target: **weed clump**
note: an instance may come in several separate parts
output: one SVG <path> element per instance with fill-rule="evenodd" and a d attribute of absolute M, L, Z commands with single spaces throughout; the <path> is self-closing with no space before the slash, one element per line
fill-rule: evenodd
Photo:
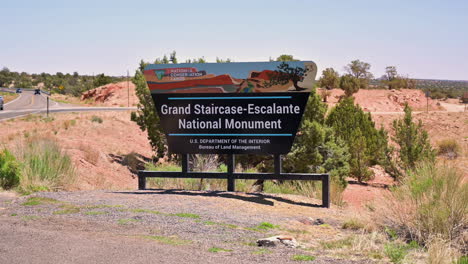
<path fill-rule="evenodd" d="M 0 188 L 6 189 L 10 189 L 17 186 L 20 182 L 20 178 L 21 172 L 20 165 L 15 158 L 8 150 L 4 149 L 0 154 Z"/>
<path fill-rule="evenodd" d="M 212 253 L 225 252 L 230 252 L 233 250 L 227 249 L 216 247 L 211 247 L 213 248 L 209 248 L 208 251 Z"/>
<path fill-rule="evenodd" d="M 125 219 L 120 219 L 118 220 L 118 224 L 123 225 L 124 225 L 131 223 L 140 221 L 138 219 L 130 218 L 126 219 L 128 218 L 123 218 Z"/>
<path fill-rule="evenodd" d="M 292 258 L 292 260 L 297 261 L 314 261 L 316 258 L 315 257 L 310 255 L 306 255 L 298 254 L 299 255 L 294 255 Z"/>
<path fill-rule="evenodd" d="M 100 117 L 93 115 L 91 118 L 91 122 L 95 122 L 101 124 L 99 123 L 103 123 L 103 119 Z"/>
<path fill-rule="evenodd" d="M 67 154 L 63 152 L 59 145 L 53 140 L 46 138 L 31 138 L 22 145 L 18 147 L 18 157 L 24 165 L 22 171 L 20 183 L 20 190 L 26 193 L 31 192 L 57 190 L 64 189 L 72 183 L 75 175 L 75 171 L 71 159 Z"/>
<path fill-rule="evenodd" d="M 443 166 L 437 166 L 430 163 L 421 165 L 408 172 L 408 176 L 403 180 L 401 185 L 393 189 L 385 211 L 383 213 L 385 221 L 389 225 L 401 235 L 416 240 L 422 244 L 426 244 L 435 237 L 454 242 L 461 245 L 464 228 L 468 225 L 468 183 L 464 182 L 462 176 L 456 169 Z"/>
<path fill-rule="evenodd" d="M 156 236 L 144 236 L 144 238 L 145 238 L 159 242 L 164 244 L 171 245 L 186 245 L 191 243 L 192 242 L 188 240 L 184 240 L 176 237 Z"/>
<path fill-rule="evenodd" d="M 42 197 L 29 197 L 26 202 L 25 202 L 21 205 L 26 206 L 32 206 L 44 204 L 52 204 L 61 203 L 61 202 L 57 200 L 52 198 Z"/>
<path fill-rule="evenodd" d="M 276 225 L 275 225 L 268 222 L 264 222 L 260 223 L 257 227 L 256 225 L 256 229 L 267 230 L 277 228 L 280 226 Z"/>
<path fill-rule="evenodd" d="M 200 217 L 200 216 L 196 214 L 186 213 L 177 213 L 172 215 L 180 217 L 185 218 L 199 219 Z"/>
<path fill-rule="evenodd" d="M 343 223 L 342 228 L 345 229 L 355 230 L 364 229 L 365 225 L 360 221 L 356 218 L 353 218 Z"/>
<path fill-rule="evenodd" d="M 438 155 L 447 157 L 449 159 L 456 159 L 459 155 L 460 151 L 460 147 L 457 142 L 453 139 L 445 139 L 447 140 L 443 140 L 438 143 Z"/>
<path fill-rule="evenodd" d="M 389 243 L 384 246 L 384 251 L 385 253 L 392 263 L 401 263 L 410 250 L 418 248 L 420 246 L 414 241 L 412 241 L 412 242 L 408 244 L 398 243 Z"/>

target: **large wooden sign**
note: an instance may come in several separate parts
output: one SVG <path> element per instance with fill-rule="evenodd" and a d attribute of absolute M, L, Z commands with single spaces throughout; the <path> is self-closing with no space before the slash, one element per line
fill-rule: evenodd
<path fill-rule="evenodd" d="M 290 62 L 260 62 L 226 63 L 180 64 L 154 64 L 146 66 L 144 73 L 160 119 L 163 130 L 166 134 L 170 153 L 262 154 L 284 154 L 289 152 L 302 117 L 310 92 L 313 87 L 317 70 L 315 63 L 311 61 L 292 61 Z"/>

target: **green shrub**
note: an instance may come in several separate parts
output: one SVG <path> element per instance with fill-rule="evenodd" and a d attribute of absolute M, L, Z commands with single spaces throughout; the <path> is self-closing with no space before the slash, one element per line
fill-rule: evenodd
<path fill-rule="evenodd" d="M 393 243 L 389 243 L 384 246 L 385 253 L 392 263 L 401 263 L 402 261 L 408 253 L 406 248 L 405 247 L 405 246 Z"/>
<path fill-rule="evenodd" d="M 294 255 L 292 258 L 292 260 L 297 261 L 314 261 L 316 258 L 314 256 L 308 255 L 304 255 L 300 254 L 298 255 Z"/>
<path fill-rule="evenodd" d="M 387 135 L 383 129 L 377 130 L 370 114 L 363 111 L 359 106 L 354 104 L 354 99 L 350 97 L 342 100 L 337 106 L 332 109 L 325 122 L 328 126 L 332 127 L 336 135 L 340 137 L 345 142 L 349 149 L 350 159 L 349 163 L 351 172 L 351 176 L 362 182 L 370 179 L 374 176 L 368 167 L 376 164 L 385 165 L 386 158 L 385 154 L 388 148 Z"/>
<path fill-rule="evenodd" d="M 453 139 L 447 139 L 440 141 L 438 144 L 438 155 L 442 155 L 445 156 L 450 159 L 454 159 L 457 158 L 460 152 L 460 147 L 457 142 Z"/>
<path fill-rule="evenodd" d="M 101 123 L 103 122 L 103 119 L 101 117 L 95 116 L 93 115 L 91 119 L 92 122 Z"/>
<path fill-rule="evenodd" d="M 256 226 L 257 229 L 269 230 L 270 229 L 278 228 L 280 226 L 267 222 L 263 222 Z"/>
<path fill-rule="evenodd" d="M 64 153 L 56 142 L 50 139 L 44 138 L 32 138 L 23 145 L 19 147 L 19 153 L 18 158 L 24 163 L 21 179 L 20 189 L 24 192 L 29 192 L 64 189 L 70 185 L 73 182 L 75 174 L 74 168 L 70 157 Z"/>
<path fill-rule="evenodd" d="M 159 242 L 164 244 L 177 246 L 191 244 L 191 241 L 189 240 L 184 240 L 174 236 L 143 236 L 143 238 L 144 238 Z"/>
<path fill-rule="evenodd" d="M 399 120 L 394 120 L 393 125 L 395 135 L 393 139 L 399 146 L 399 156 L 403 169 L 406 170 L 415 168 L 418 163 L 426 161 L 430 162 L 434 162 L 435 158 L 435 153 L 429 141 L 429 137 L 426 131 L 422 127 L 422 122 L 414 123 L 412 117 L 412 109 L 406 104 L 404 109 L 405 115 L 403 119 Z"/>
<path fill-rule="evenodd" d="M 225 252 L 229 252 L 233 251 L 231 249 L 227 249 L 216 247 L 211 247 L 213 248 L 209 248 L 208 251 L 212 253 Z"/>
<path fill-rule="evenodd" d="M 468 256 L 463 256 L 458 259 L 460 260 L 457 260 L 456 264 L 468 264 Z"/>
<path fill-rule="evenodd" d="M 347 185 L 346 178 L 348 176 L 350 169 L 348 161 L 350 157 L 346 142 L 339 138 L 333 129 L 324 124 L 325 114 L 327 109 L 325 104 L 321 102 L 321 97 L 312 91 L 308 101 L 300 128 L 290 152 L 283 158 L 283 172 L 290 173 L 296 172 L 301 173 L 330 173 L 332 181 L 343 186 L 343 189 Z M 279 189 L 294 191 L 299 190 L 303 194 L 311 196 L 311 193 L 307 194 L 307 191 L 313 191 L 315 188 L 315 184 L 294 181 L 287 184 L 294 189 L 276 185 Z M 262 172 L 273 171 L 273 160 L 268 157 L 263 157 L 264 161 L 256 167 Z"/>
<path fill-rule="evenodd" d="M 32 206 L 44 204 L 56 204 L 61 203 L 61 202 L 55 199 L 50 198 L 46 197 L 29 197 L 26 202 L 22 203 L 23 206 Z"/>
<path fill-rule="evenodd" d="M 20 182 L 20 178 L 21 172 L 20 165 L 15 158 L 8 150 L 4 149 L 0 154 L 0 187 L 4 189 L 10 189 L 17 186 Z"/>
<path fill-rule="evenodd" d="M 350 97 L 360 89 L 361 85 L 360 80 L 352 75 L 350 74 L 346 74 L 341 77 L 339 83 L 339 87 L 345 92 L 345 96 L 348 97 Z"/>
<path fill-rule="evenodd" d="M 394 226 L 392 227 L 405 237 L 409 237 L 421 243 L 426 243 L 433 237 L 439 237 L 445 240 L 454 241 L 461 237 L 464 230 L 468 224 L 468 183 L 463 181 L 463 175 L 453 168 L 444 166 L 439 166 L 429 163 L 421 165 L 409 172 L 407 178 L 404 179 L 401 185 L 392 190 L 392 199 L 387 199 L 388 203 L 387 207 L 389 211 L 384 213 L 386 219 Z"/>
<path fill-rule="evenodd" d="M 135 76 L 131 79 L 135 86 L 135 92 L 139 102 L 137 106 L 138 110 L 131 113 L 131 120 L 138 124 L 138 125 L 142 131 L 147 131 L 148 139 L 157 158 L 161 158 L 165 156 L 167 151 L 166 142 L 166 138 L 162 130 L 160 123 L 159 117 L 156 111 L 152 97 L 143 74 L 143 70 L 146 64 L 145 62 L 141 61 L 139 69 L 135 72 Z"/>
<path fill-rule="evenodd" d="M 172 214 L 172 215 L 184 218 L 188 218 L 199 219 L 200 217 L 199 215 L 190 213 L 174 213 L 176 214 Z"/>
<path fill-rule="evenodd" d="M 342 228 L 345 229 L 356 230 L 363 229 L 365 226 L 360 220 L 356 218 L 352 218 L 343 223 Z"/>

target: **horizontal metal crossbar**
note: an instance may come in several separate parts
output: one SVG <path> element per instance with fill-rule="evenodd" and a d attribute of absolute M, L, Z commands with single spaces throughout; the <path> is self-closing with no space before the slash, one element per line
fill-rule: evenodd
<path fill-rule="evenodd" d="M 329 175 L 326 174 L 311 174 L 289 173 L 282 173 L 278 174 L 272 173 L 233 173 L 231 178 L 238 179 L 244 179 L 267 180 L 321 180 Z M 229 173 L 219 172 L 172 172 L 150 171 L 139 171 L 138 173 L 143 177 L 150 177 L 173 178 L 202 178 L 211 179 L 215 178 L 220 179 L 226 179 L 229 177 Z"/>
<path fill-rule="evenodd" d="M 228 172 L 193 172 L 189 170 L 189 154 L 182 154 L 182 167 L 180 172 L 156 171 L 145 171 L 147 170 L 138 171 L 138 186 L 139 190 L 146 190 L 146 178 L 188 178 L 221 179 L 227 179 L 227 191 L 231 192 L 235 191 L 235 180 L 243 179 L 248 180 L 313 180 L 322 182 L 322 206 L 328 208 L 330 207 L 330 178 L 329 174 L 296 173 L 282 173 L 281 168 L 281 159 L 280 155 L 274 155 L 274 173 L 236 173 L 234 168 L 235 162 L 234 155 L 228 155 L 227 164 Z"/>

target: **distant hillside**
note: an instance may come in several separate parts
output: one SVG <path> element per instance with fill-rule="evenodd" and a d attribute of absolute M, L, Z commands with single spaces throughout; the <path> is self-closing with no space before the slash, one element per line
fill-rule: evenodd
<path fill-rule="evenodd" d="M 458 98 L 462 96 L 464 92 L 468 92 L 468 80 L 446 80 L 424 79 L 414 79 L 416 82 L 416 88 L 425 91 L 429 91 L 431 98 L 435 99 L 452 98 Z M 382 83 L 382 79 L 373 79 L 370 83 L 371 87 L 379 89 L 387 89 L 387 87 Z"/>
<path fill-rule="evenodd" d="M 416 87 L 422 90 L 431 92 L 431 97 L 436 99 L 448 97 L 449 98 L 456 98 L 461 97 L 463 93 L 468 91 L 468 81 L 456 80 L 442 80 L 420 79 L 416 79 L 417 83 Z"/>
<path fill-rule="evenodd" d="M 421 89 L 430 89 L 434 88 L 447 89 L 463 89 L 467 90 L 468 88 L 468 81 L 456 80 L 442 80 L 422 79 L 416 79 L 417 81 L 417 87 Z"/>

